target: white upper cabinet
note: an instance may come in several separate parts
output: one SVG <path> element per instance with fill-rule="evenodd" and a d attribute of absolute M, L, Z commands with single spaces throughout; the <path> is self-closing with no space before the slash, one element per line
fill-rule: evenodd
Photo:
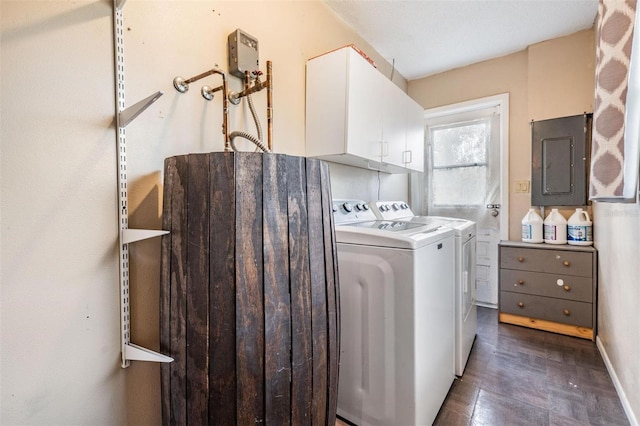
<path fill-rule="evenodd" d="M 306 95 L 306 155 L 349 165 L 394 173 L 404 173 L 423 170 L 424 132 L 422 108 L 376 69 L 355 50 L 349 46 L 309 60 L 307 64 Z"/>

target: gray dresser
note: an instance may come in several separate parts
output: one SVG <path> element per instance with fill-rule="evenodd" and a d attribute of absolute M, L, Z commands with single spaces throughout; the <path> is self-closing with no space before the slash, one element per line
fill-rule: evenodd
<path fill-rule="evenodd" d="M 597 250 L 591 246 L 535 244 L 512 241 L 502 241 L 499 246 L 499 286 L 500 290 L 499 303 L 499 322 L 514 324 L 594 340 L 596 333 L 597 281 Z"/>

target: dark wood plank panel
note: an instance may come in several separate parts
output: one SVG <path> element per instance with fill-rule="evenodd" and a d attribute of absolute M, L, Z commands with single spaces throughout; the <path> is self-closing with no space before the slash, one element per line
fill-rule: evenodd
<path fill-rule="evenodd" d="M 292 354 L 292 382 L 291 386 L 292 400 L 292 408 L 291 419 L 293 425 L 307 425 L 311 423 L 312 382 L 312 361 L 311 318 L 309 314 L 311 310 L 310 279 L 309 258 L 308 254 L 309 246 L 306 188 L 306 162 L 304 158 L 298 157 L 287 157 L 288 224 L 289 228 L 289 255 L 291 284 L 291 322 L 292 334 L 291 338 Z"/>
<path fill-rule="evenodd" d="M 187 315 L 186 319 L 187 417 L 187 424 L 208 424 L 208 410 L 209 389 L 208 382 L 208 343 L 209 267 L 209 163 L 207 154 L 194 154 L 189 156 L 188 181 L 188 202 L 187 221 L 188 225 L 187 266 L 187 290 L 186 295 Z"/>
<path fill-rule="evenodd" d="M 305 425 L 334 423 L 337 389 L 339 342 L 339 297 L 335 243 L 332 221 L 328 168 L 321 161 L 275 154 L 239 153 L 209 153 L 167 159 L 163 226 L 173 232 L 163 243 L 163 264 L 161 274 L 167 282 L 161 296 L 163 349 L 176 360 L 163 370 L 163 424 L 203 423 L 224 425 L 261 423 Z"/>
<path fill-rule="evenodd" d="M 171 354 L 172 349 L 170 344 L 171 332 L 170 328 L 171 320 L 171 314 L 170 310 L 171 302 L 171 293 L 170 289 L 171 279 L 171 244 L 172 232 L 162 236 L 161 243 L 161 266 L 160 289 L 160 352 L 164 354 Z M 176 172 L 176 159 L 172 157 L 166 159 L 164 163 L 163 211 L 162 214 L 162 228 L 170 231 L 172 218 L 171 210 L 174 176 Z M 163 424 L 168 426 L 171 415 L 171 407 L 170 402 L 171 388 L 170 384 L 171 364 L 167 363 L 161 363 L 161 391 L 162 413 Z"/>
<path fill-rule="evenodd" d="M 288 241 L 287 194 L 286 156 L 282 155 L 263 154 L 263 215 L 264 243 L 263 247 L 264 265 L 264 291 L 265 353 L 265 419 L 267 424 L 282 425 L 290 425 L 291 399 L 290 390 L 291 368 L 291 346 Z"/>
<path fill-rule="evenodd" d="M 335 241 L 333 225 L 332 201 L 329 170 L 326 163 L 320 161 L 321 194 L 322 199 L 321 207 L 322 211 L 322 221 L 324 236 L 324 245 L 326 280 L 328 337 L 328 358 L 327 421 L 330 425 L 335 423 L 337 404 L 337 398 L 339 359 L 339 325 L 337 309 L 338 301 L 336 266 L 334 262 L 334 253 Z"/>
<path fill-rule="evenodd" d="M 312 425 L 322 425 L 326 424 L 328 378 L 327 373 L 327 332 L 328 324 L 327 320 L 326 277 L 322 213 L 321 207 L 322 203 L 321 184 L 319 161 L 309 159 L 306 166 L 307 170 L 307 190 L 309 233 L 309 256 L 311 280 L 312 341 L 313 373 Z"/>
<path fill-rule="evenodd" d="M 236 156 L 236 296 L 237 300 L 236 311 L 237 378 L 238 382 L 237 393 L 237 423 L 242 424 L 264 423 L 264 313 L 262 237 L 262 153 L 243 153 Z"/>
<path fill-rule="evenodd" d="M 331 191 L 330 174 L 327 174 L 328 177 L 327 182 L 322 183 L 328 185 L 329 195 L 327 199 L 328 205 L 325 202 L 325 209 L 328 208 L 331 226 L 332 249 L 333 270 L 335 284 L 336 306 L 336 315 L 337 321 L 336 325 L 337 335 L 336 339 L 337 345 L 337 352 L 335 361 L 338 366 L 337 372 L 338 376 L 338 383 L 339 382 L 341 334 L 341 314 L 340 291 L 339 268 L 337 253 L 337 243 L 335 231 L 335 218 L 333 214 L 333 197 Z M 337 410 L 337 402 L 338 388 L 336 383 L 336 388 L 333 389 Z M 329 172 L 329 166 L 324 162 L 324 168 L 325 166 Z"/>
<path fill-rule="evenodd" d="M 186 418 L 186 307 L 187 275 L 186 271 L 187 259 L 187 223 L 188 171 L 188 156 L 177 156 L 175 165 L 176 171 L 172 187 L 171 208 L 171 230 L 172 234 L 171 245 L 171 325 L 171 354 L 175 360 L 171 363 L 171 415 L 170 424 L 183 423 Z"/>
<path fill-rule="evenodd" d="M 235 209 L 235 186 L 234 153 L 211 153 L 210 158 L 211 182 L 211 208 L 208 216 L 210 223 L 210 321 L 209 329 L 210 375 L 209 425 L 225 425 L 236 424 L 236 398 L 237 392 L 236 369 L 236 300 L 235 277 L 235 230 L 236 226 Z"/>

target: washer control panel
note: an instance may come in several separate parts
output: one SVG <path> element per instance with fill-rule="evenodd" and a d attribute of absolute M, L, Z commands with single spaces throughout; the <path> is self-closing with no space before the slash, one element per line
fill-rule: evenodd
<path fill-rule="evenodd" d="M 337 224 L 351 223 L 356 222 L 378 220 L 375 214 L 368 205 L 365 201 L 361 200 L 337 199 L 333 199 L 333 212 L 336 225 Z"/>
<path fill-rule="evenodd" d="M 385 220 L 406 219 L 414 216 L 414 214 L 407 203 L 403 201 L 377 201 L 370 203 L 370 207 L 373 211 L 376 217 L 381 220 Z"/>

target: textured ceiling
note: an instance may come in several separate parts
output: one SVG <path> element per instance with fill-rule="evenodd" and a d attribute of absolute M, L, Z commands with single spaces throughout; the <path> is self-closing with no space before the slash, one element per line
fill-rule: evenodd
<path fill-rule="evenodd" d="M 410 80 L 523 50 L 529 45 L 593 27 L 599 0 L 357 0 L 324 0 L 350 27 L 366 40 L 406 78 Z"/>

